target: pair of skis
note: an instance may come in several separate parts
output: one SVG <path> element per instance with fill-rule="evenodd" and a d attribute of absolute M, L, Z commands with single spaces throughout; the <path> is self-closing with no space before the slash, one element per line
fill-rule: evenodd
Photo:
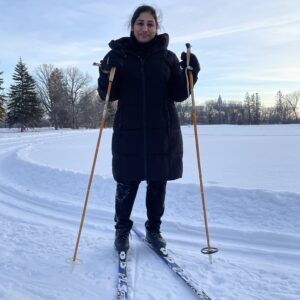
<path fill-rule="evenodd" d="M 133 226 L 133 230 L 137 236 L 151 248 L 166 264 L 170 268 L 195 294 L 199 299 L 204 300 L 212 300 L 203 290 L 198 288 L 197 285 L 186 273 L 175 261 L 169 254 L 165 248 L 159 249 L 154 248 L 146 239 L 144 234 Z M 119 254 L 119 261 L 118 280 L 117 293 L 118 299 L 127 300 L 128 298 L 128 288 L 127 265 L 127 255 L 124 251 Z"/>

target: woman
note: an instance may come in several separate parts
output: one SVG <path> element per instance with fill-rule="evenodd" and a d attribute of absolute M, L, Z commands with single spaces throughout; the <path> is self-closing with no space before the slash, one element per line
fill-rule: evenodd
<path fill-rule="evenodd" d="M 112 148 L 113 159 L 112 164 L 114 178 L 117 182 L 115 204 L 115 247 L 118 252 L 129 250 L 129 234 L 133 224 L 130 218 L 131 213 L 140 182 L 146 179 L 147 183 L 146 201 L 148 219 L 145 224 L 147 240 L 159 249 L 166 247 L 166 242 L 160 233 L 161 220 L 165 207 L 166 181 L 181 178 L 183 169 L 182 162 L 183 149 L 182 138 L 179 121 L 174 101 L 184 101 L 188 96 L 187 80 L 185 72 L 186 67 L 186 54 L 182 52 L 180 64 L 175 54 L 167 49 L 169 38 L 167 34 L 158 34 L 159 26 L 155 9 L 150 6 L 144 5 L 136 9 L 130 21 L 131 31 L 130 37 L 125 37 L 109 42 L 111 50 L 101 62 L 100 75 L 98 82 L 98 91 L 101 98 L 105 99 L 108 83 L 108 72 L 112 67 L 116 67 L 116 72 L 110 96 L 110 101 L 119 100 L 113 127 Z M 195 83 L 200 67 L 196 56 L 191 55 L 190 66 L 193 72 Z"/>

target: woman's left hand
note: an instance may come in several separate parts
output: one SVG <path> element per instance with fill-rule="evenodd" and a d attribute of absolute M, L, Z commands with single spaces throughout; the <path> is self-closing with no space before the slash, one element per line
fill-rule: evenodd
<path fill-rule="evenodd" d="M 190 53 L 190 61 L 189 65 L 192 69 L 192 72 L 197 75 L 199 73 L 200 69 L 200 65 L 198 60 L 196 56 L 192 53 Z M 186 52 L 182 52 L 181 57 L 182 61 L 180 63 L 181 66 L 184 70 L 187 66 L 187 56 Z"/>

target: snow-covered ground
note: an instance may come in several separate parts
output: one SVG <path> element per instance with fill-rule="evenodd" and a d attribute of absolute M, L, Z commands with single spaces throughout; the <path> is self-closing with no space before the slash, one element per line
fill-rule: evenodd
<path fill-rule="evenodd" d="M 213 264 L 209 263 L 208 257 L 200 253 L 206 243 L 196 163 L 193 127 L 183 127 L 184 149 L 184 177 L 168 184 L 166 207 L 162 230 L 172 254 L 180 264 L 214 300 L 300 299 L 300 156 L 300 125 L 275 125 L 271 126 L 199 126 L 199 140 L 211 244 L 219 248 L 219 252 L 213 256 Z M 60 131 L 46 130 L 21 133 L 1 129 L 0 137 L 0 299 L 19 300 L 62 299 L 116 299 L 117 257 L 113 249 L 114 231 L 113 225 L 115 184 L 111 176 L 110 129 L 104 130 L 84 226 L 78 252 L 78 265 L 67 263 L 73 254 L 91 166 L 99 130 Z M 129 279 L 129 297 L 136 300 L 197 299 L 195 295 L 132 233 L 128 267 Z M 133 221 L 141 230 L 145 221 L 145 185 L 141 184 L 133 211 Z"/>

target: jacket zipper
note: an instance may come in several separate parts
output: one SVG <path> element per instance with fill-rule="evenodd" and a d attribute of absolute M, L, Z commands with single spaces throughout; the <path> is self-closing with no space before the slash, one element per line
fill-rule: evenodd
<path fill-rule="evenodd" d="M 144 152 L 144 176 L 146 180 L 147 178 L 147 142 L 146 135 L 147 131 L 146 124 L 147 123 L 146 116 L 146 89 L 145 78 L 144 63 L 144 59 L 139 56 L 139 59 L 141 63 L 141 69 L 142 87 L 142 95 L 143 113 L 143 134 Z"/>

